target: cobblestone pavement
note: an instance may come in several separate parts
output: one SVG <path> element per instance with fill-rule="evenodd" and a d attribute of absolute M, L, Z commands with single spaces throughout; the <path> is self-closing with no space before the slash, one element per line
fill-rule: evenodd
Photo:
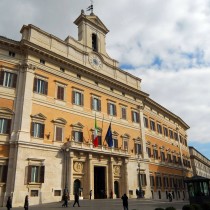
<path fill-rule="evenodd" d="M 45 204 L 41 204 L 36 206 L 30 206 L 29 210 L 52 210 L 67 209 L 72 208 L 70 209 L 93 210 L 123 210 L 122 203 L 121 199 L 99 199 L 95 200 L 80 200 L 80 207 L 74 206 L 76 207 L 72 207 L 74 201 L 70 201 L 69 204 L 68 208 L 62 207 L 62 203 L 61 202 Z M 170 202 L 162 200 L 157 200 L 137 199 L 129 199 L 129 210 L 153 210 L 158 207 L 167 208 L 165 207 L 172 206 L 176 208 L 176 210 L 182 210 L 183 205 L 188 204 L 188 202 L 186 201 L 176 201 Z M 24 210 L 23 205 L 22 207 L 17 207 L 11 209 L 20 210 Z M 0 210 L 6 209 L 6 207 L 1 207 Z"/>

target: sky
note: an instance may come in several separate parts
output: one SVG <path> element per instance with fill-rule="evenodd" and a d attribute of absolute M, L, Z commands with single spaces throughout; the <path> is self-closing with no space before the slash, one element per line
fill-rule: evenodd
<path fill-rule="evenodd" d="M 119 0 L 111 1 L 93 0 L 94 14 L 98 16 L 110 31 L 106 37 L 107 53 L 113 58 L 119 61 L 120 68 L 142 79 L 142 91 L 148 93 L 152 99 L 183 119 L 190 127 L 188 134 L 189 145 L 194 147 L 201 153 L 210 159 L 210 89 L 210 0 Z M 91 4 L 89 0 L 0 0 L 0 36 L 2 36 L 19 41 L 21 38 L 20 30 L 23 25 L 32 24 L 64 40 L 69 35 L 77 39 L 77 26 L 73 24 L 74 20 L 81 14 L 81 8 L 85 10 Z"/>

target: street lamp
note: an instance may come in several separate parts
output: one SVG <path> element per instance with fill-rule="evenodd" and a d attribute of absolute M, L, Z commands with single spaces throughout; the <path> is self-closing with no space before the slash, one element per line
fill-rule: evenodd
<path fill-rule="evenodd" d="M 139 190 L 138 197 L 141 198 L 142 196 L 142 191 L 141 180 L 140 167 L 140 161 L 139 152 L 138 154 L 138 178 L 139 186 Z"/>

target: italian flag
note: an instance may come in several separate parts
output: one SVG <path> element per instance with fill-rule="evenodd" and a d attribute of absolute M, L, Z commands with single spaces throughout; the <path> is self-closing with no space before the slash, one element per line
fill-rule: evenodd
<path fill-rule="evenodd" d="M 96 148 L 98 145 L 98 130 L 96 118 L 96 114 L 95 117 L 95 125 L 94 134 L 94 138 L 93 143 Z"/>

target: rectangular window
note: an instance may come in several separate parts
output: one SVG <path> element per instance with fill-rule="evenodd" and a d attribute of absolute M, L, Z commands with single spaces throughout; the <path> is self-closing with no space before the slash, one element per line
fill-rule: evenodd
<path fill-rule="evenodd" d="M 142 149 L 141 144 L 137 143 L 135 145 L 135 154 L 142 154 Z"/>
<path fill-rule="evenodd" d="M 163 152 L 161 152 L 161 161 L 165 161 L 165 153 Z"/>
<path fill-rule="evenodd" d="M 45 166 L 39 166 L 29 165 L 28 168 L 28 182 L 31 183 L 44 183 L 44 182 Z"/>
<path fill-rule="evenodd" d="M 144 127 L 147 128 L 149 127 L 148 122 L 148 118 L 144 116 L 143 120 L 144 118 Z"/>
<path fill-rule="evenodd" d="M 36 122 L 32 122 L 32 124 L 31 135 L 36 138 L 44 138 L 44 133 L 45 125 L 41 123 Z"/>
<path fill-rule="evenodd" d="M 128 141 L 126 140 L 123 141 L 124 150 L 128 150 Z"/>
<path fill-rule="evenodd" d="M 63 139 L 63 128 L 61 127 L 56 126 L 56 130 L 55 141 L 61 141 L 62 143 Z"/>
<path fill-rule="evenodd" d="M 10 132 L 11 123 L 11 119 L 1 118 L 0 119 L 0 134 L 9 134 Z"/>
<path fill-rule="evenodd" d="M 108 114 L 112 116 L 116 116 L 117 114 L 116 109 L 116 105 L 113 103 L 108 103 Z"/>
<path fill-rule="evenodd" d="M 156 131 L 155 124 L 156 123 L 152 120 L 150 120 L 150 129 L 154 131 Z"/>
<path fill-rule="evenodd" d="M 98 145 L 102 146 L 100 145 L 102 145 L 102 140 L 101 136 L 98 136 Z"/>
<path fill-rule="evenodd" d="M 162 185 L 161 177 L 160 176 L 156 176 L 156 185 L 157 187 L 161 187 Z"/>
<path fill-rule="evenodd" d="M 178 164 L 181 165 L 181 157 L 178 157 Z"/>
<path fill-rule="evenodd" d="M 73 135 L 75 143 L 76 142 L 83 142 L 83 132 L 79 131 L 73 131 Z"/>
<path fill-rule="evenodd" d="M 147 147 L 146 146 L 146 150 L 149 158 L 151 157 L 151 148 Z"/>
<path fill-rule="evenodd" d="M 146 186 L 147 184 L 146 178 L 146 174 L 140 174 L 141 180 L 141 186 Z"/>
<path fill-rule="evenodd" d="M 44 65 L 45 65 L 45 60 L 41 59 L 40 58 L 40 63 Z"/>
<path fill-rule="evenodd" d="M 9 56 L 11 57 L 15 57 L 15 52 L 9 51 Z"/>
<path fill-rule="evenodd" d="M 7 175 L 8 167 L 7 165 L 0 165 L 0 183 L 6 183 L 7 179 Z"/>
<path fill-rule="evenodd" d="M 113 146 L 114 148 L 118 148 L 118 140 L 117 139 L 113 139 Z"/>
<path fill-rule="evenodd" d="M 178 140 L 178 135 L 175 131 L 174 133 L 174 138 L 177 142 Z"/>
<path fill-rule="evenodd" d="M 167 188 L 169 187 L 168 178 L 169 177 L 163 177 L 163 179 L 164 187 Z"/>
<path fill-rule="evenodd" d="M 41 94 L 47 95 L 48 91 L 48 82 L 44 80 L 38 78 L 34 78 L 34 92 Z"/>
<path fill-rule="evenodd" d="M 92 110 L 99 111 L 101 111 L 101 100 L 99 98 L 93 97 L 92 98 Z"/>
<path fill-rule="evenodd" d="M 172 140 L 173 138 L 173 131 L 171 130 L 169 130 L 169 135 Z"/>
<path fill-rule="evenodd" d="M 176 157 L 177 156 L 173 155 L 173 163 L 174 163 L 178 162 L 176 161 Z"/>
<path fill-rule="evenodd" d="M 168 129 L 165 127 L 163 127 L 164 132 L 164 136 L 168 137 Z"/>
<path fill-rule="evenodd" d="M 172 162 L 171 158 L 171 154 L 167 154 L 167 160 L 170 164 Z"/>
<path fill-rule="evenodd" d="M 140 121 L 139 117 L 139 113 L 135 111 L 132 111 L 132 121 L 136 123 L 139 123 Z"/>
<path fill-rule="evenodd" d="M 157 129 L 158 133 L 162 134 L 162 127 L 158 122 L 157 127 Z"/>
<path fill-rule="evenodd" d="M 150 186 L 153 187 L 155 186 L 154 177 L 155 176 L 150 175 Z"/>
<path fill-rule="evenodd" d="M 17 74 L 15 74 L 10 72 L 4 71 L 0 71 L 0 85 L 5 86 L 3 87 L 15 88 L 16 86 L 17 78 Z"/>
<path fill-rule="evenodd" d="M 126 120 L 127 119 L 127 115 L 126 110 L 127 112 L 126 107 L 121 107 L 121 118 Z"/>
<path fill-rule="evenodd" d="M 83 93 L 75 90 L 74 89 L 73 94 L 72 103 L 76 105 L 83 106 L 84 104 L 84 98 Z"/>
<path fill-rule="evenodd" d="M 154 159 L 158 159 L 158 150 L 157 149 L 153 149 L 153 155 Z"/>
<path fill-rule="evenodd" d="M 54 190 L 54 196 L 61 196 L 61 190 Z"/>
<path fill-rule="evenodd" d="M 64 100 L 64 92 L 65 90 L 63 86 L 59 86 L 58 84 L 57 89 L 57 99 L 62 100 Z"/>

